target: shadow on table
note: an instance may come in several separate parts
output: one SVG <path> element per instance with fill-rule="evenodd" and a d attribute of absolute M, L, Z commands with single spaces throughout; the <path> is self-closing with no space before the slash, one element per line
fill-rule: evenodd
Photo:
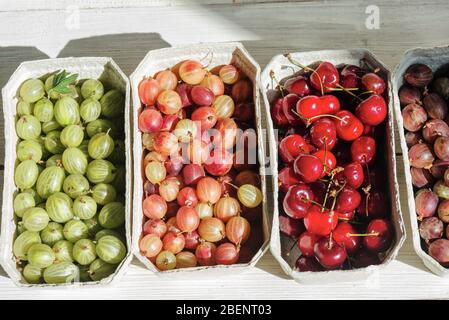
<path fill-rule="evenodd" d="M 10 47 L 0 47 L 0 88 L 3 88 L 8 81 L 10 77 L 20 64 L 25 61 L 32 60 L 45 59 L 49 57 L 46 54 L 34 47 L 21 47 L 14 46 Z M 0 101 L 0 122 L 0 145 L 5 146 L 5 136 L 16 133 L 8 133 L 4 134 L 4 123 L 3 102 Z M 4 150 L 2 150 L 0 160 L 1 165 L 0 178 L 3 182 L 3 172 Z M 7 276 L 6 272 L 0 267 L 0 276 Z M 0 196 L 3 192 L 3 183 L 0 183 Z M 0 199 L 0 206 L 2 203 Z M 1 220 L 0 225 L 1 227 Z"/>
<path fill-rule="evenodd" d="M 156 33 L 129 33 L 127 34 L 121 34 L 107 35 L 71 40 L 61 51 L 58 57 L 100 56 L 111 57 L 118 64 L 125 74 L 130 75 L 147 53 L 148 51 L 166 47 L 170 47 L 169 43 L 162 39 L 160 35 Z"/>

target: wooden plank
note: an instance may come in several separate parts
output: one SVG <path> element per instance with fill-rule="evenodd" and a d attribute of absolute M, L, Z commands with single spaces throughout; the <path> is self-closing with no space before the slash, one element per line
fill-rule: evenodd
<path fill-rule="evenodd" d="M 209 5 L 230 5 L 242 5 L 254 3 L 292 2 L 297 2 L 316 1 L 318 0 L 135 0 L 131 1 L 127 0 L 55 0 L 48 1 L 44 0 L 35 0 L 31 1 L 25 0 L 7 1 L 0 9 L 0 11 L 15 11 L 38 10 L 73 10 L 74 8 L 85 9 L 112 8 L 137 8 L 168 6 L 170 7 L 174 6 Z"/>

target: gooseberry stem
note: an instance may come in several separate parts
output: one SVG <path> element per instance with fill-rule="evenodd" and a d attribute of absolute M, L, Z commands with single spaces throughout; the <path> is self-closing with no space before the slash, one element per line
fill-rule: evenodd
<path fill-rule="evenodd" d="M 237 190 L 240 188 L 235 185 L 229 182 L 225 181 L 223 182 L 231 186 Z"/>

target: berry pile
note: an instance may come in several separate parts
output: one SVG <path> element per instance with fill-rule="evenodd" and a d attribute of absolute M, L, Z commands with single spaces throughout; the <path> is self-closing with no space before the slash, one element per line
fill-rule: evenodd
<path fill-rule="evenodd" d="M 385 99 L 386 85 L 378 70 L 372 70 L 365 60 L 361 61 L 363 67 L 352 65 L 335 66 L 329 62 L 318 62 L 308 67 L 302 65 L 287 54 L 287 59 L 302 70 L 291 77 L 278 81 L 273 71 L 270 75 L 277 84 L 276 88 L 269 91 L 272 120 L 279 131 L 279 183 L 280 231 L 295 240 L 294 246 L 287 252 L 288 256 L 295 247 L 299 248 L 300 255 L 296 262 L 296 269 L 300 271 L 315 271 L 358 268 L 380 263 L 383 253 L 389 249 L 394 238 L 394 230 L 390 221 L 390 210 L 386 174 L 386 161 L 382 154 L 382 147 L 385 143 L 385 120 L 389 111 Z"/>
<path fill-rule="evenodd" d="M 446 225 L 449 221 L 449 121 L 448 112 L 449 84 L 448 71 L 442 68 L 434 74 L 430 67 L 424 64 L 414 64 L 409 66 L 404 75 L 404 84 L 399 91 L 399 98 L 402 109 L 402 113 L 406 142 L 409 149 L 408 155 L 410 160 L 412 181 L 415 190 L 415 198 L 416 212 L 419 223 L 419 231 L 422 241 L 422 248 L 443 266 L 449 266 L 449 229 Z"/>
<path fill-rule="evenodd" d="M 257 137 L 254 127 L 253 85 L 251 80 L 233 64 L 223 65 L 209 70 L 198 61 L 187 60 L 179 63 L 171 69 L 163 70 L 141 81 L 138 89 L 142 107 L 138 120 L 144 151 L 142 163 L 142 173 L 144 180 L 143 214 L 146 218 L 139 244 L 141 254 L 149 259 L 161 270 L 221 264 L 248 263 L 262 245 L 262 197 L 257 160 Z"/>
<path fill-rule="evenodd" d="M 47 77 L 44 82 L 40 79 L 28 79 L 20 86 L 17 107 L 16 135 L 20 138 L 17 147 L 17 165 L 14 171 L 14 181 L 18 191 L 15 195 L 13 205 L 17 227 L 17 235 L 13 244 L 13 253 L 27 283 L 61 283 L 98 281 L 114 273 L 121 261 L 125 258 L 127 251 L 125 239 L 125 187 L 126 183 L 124 130 L 118 126 L 123 125 L 125 97 L 120 90 L 104 87 L 102 82 L 96 79 L 77 80 L 78 74 L 69 74 L 64 70 Z"/>

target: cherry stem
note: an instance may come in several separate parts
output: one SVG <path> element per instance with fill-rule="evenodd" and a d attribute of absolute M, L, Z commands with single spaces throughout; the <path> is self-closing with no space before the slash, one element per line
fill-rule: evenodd
<path fill-rule="evenodd" d="M 324 170 L 326 173 L 327 169 L 326 171 L 327 165 L 327 157 L 328 153 L 327 146 L 327 137 L 324 137 L 323 139 L 325 144 L 324 153 L 324 157 L 323 164 Z"/>
<path fill-rule="evenodd" d="M 343 121 L 344 119 L 332 114 L 323 114 L 321 115 L 317 115 L 310 118 L 307 118 L 307 121 L 310 122 L 316 119 L 323 117 L 329 117 L 334 118 L 340 121 Z"/>
<path fill-rule="evenodd" d="M 293 74 L 293 76 L 296 72 L 296 70 L 291 66 L 285 66 L 288 68 L 292 70 Z"/>
<path fill-rule="evenodd" d="M 366 195 L 365 208 L 365 215 L 368 216 L 369 206 L 369 201 L 371 193 L 370 194 L 371 189 L 372 185 L 371 187 L 370 172 L 369 167 L 366 160 L 366 157 L 364 156 L 365 159 L 364 164 L 366 168 L 368 176 L 368 186 L 362 189 Z"/>
<path fill-rule="evenodd" d="M 363 92 L 358 95 L 358 97 L 359 97 L 366 94 L 370 94 L 375 93 L 371 90 L 369 90 L 364 92 Z"/>
<path fill-rule="evenodd" d="M 310 123 L 307 121 L 309 121 L 308 119 L 304 117 L 293 109 L 290 110 L 290 111 L 297 116 L 305 123 Z"/>
<path fill-rule="evenodd" d="M 333 203 L 331 209 L 331 211 L 333 211 L 335 207 L 337 199 L 337 198 L 339 194 L 343 189 L 346 185 L 346 180 L 345 182 L 335 193 Z"/>
<path fill-rule="evenodd" d="M 372 232 L 374 233 L 362 234 L 364 233 L 360 234 L 353 234 L 349 233 L 347 234 L 348 236 L 357 237 L 368 237 L 373 236 L 377 237 L 381 234 L 378 232 Z"/>
<path fill-rule="evenodd" d="M 325 206 L 326 203 L 329 196 L 331 186 L 333 182 L 334 181 L 332 181 L 335 174 L 333 171 L 331 174 L 331 178 L 329 179 L 326 192 L 325 197 L 323 202 L 323 206 Z M 322 211 L 324 211 L 323 208 Z"/>
<path fill-rule="evenodd" d="M 273 80 L 277 84 L 281 93 L 281 96 L 284 97 L 285 97 L 284 88 L 286 88 L 282 85 L 280 83 L 277 79 L 275 75 L 275 72 L 272 70 L 270 70 L 270 77 L 272 80 L 272 87 L 274 87 Z"/>
<path fill-rule="evenodd" d="M 305 203 L 311 203 L 316 205 L 323 209 L 327 209 L 325 206 L 315 201 L 314 200 L 301 198 L 301 201 Z M 321 210 L 323 211 L 325 210 Z"/>
<path fill-rule="evenodd" d="M 293 64 L 305 70 L 316 74 L 318 77 L 320 83 L 321 95 L 324 95 L 324 89 L 322 80 L 320 76 L 316 71 L 315 69 L 308 67 L 303 65 L 297 61 L 293 59 L 290 53 L 284 54 L 284 56 Z"/>
<path fill-rule="evenodd" d="M 331 91 L 356 91 L 360 89 L 358 88 L 347 88 L 340 86 L 342 87 L 336 88 L 330 88 Z"/>
<path fill-rule="evenodd" d="M 329 249 L 333 248 L 332 247 L 332 242 L 333 244 L 332 240 L 333 241 L 332 235 L 332 231 L 329 237 L 328 248 Z"/>
<path fill-rule="evenodd" d="M 337 84 L 337 87 L 341 89 L 345 92 L 356 98 L 360 101 L 361 101 L 363 100 L 349 90 L 345 88 L 339 84 Z"/>

